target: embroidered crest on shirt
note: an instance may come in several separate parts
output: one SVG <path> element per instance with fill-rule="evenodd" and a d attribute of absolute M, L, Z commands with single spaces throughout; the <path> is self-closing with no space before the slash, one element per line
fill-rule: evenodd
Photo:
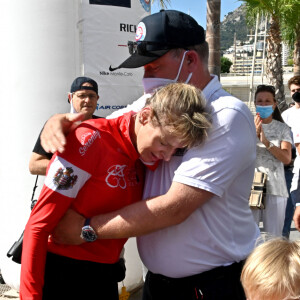
<path fill-rule="evenodd" d="M 124 169 L 128 166 L 124 165 L 112 165 L 107 171 L 108 174 L 105 180 L 108 186 L 115 188 L 119 187 L 123 189 L 127 188 L 126 187 L 126 182 L 125 178 Z"/>
<path fill-rule="evenodd" d="M 97 129 L 96 131 L 86 133 L 81 136 L 80 142 L 82 146 L 82 147 L 79 148 L 79 153 L 82 155 L 80 156 L 84 156 L 89 148 L 94 142 L 97 138 L 101 139 L 100 133 Z"/>
<path fill-rule="evenodd" d="M 66 167 L 68 168 L 59 168 L 54 175 L 53 180 L 54 185 L 56 186 L 58 190 L 66 190 L 70 189 L 76 184 L 78 177 L 77 175 L 71 174 L 74 172 L 72 168 L 70 167 Z"/>

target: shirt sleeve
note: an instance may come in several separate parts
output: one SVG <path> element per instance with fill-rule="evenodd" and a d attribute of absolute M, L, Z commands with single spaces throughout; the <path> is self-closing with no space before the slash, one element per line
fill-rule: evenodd
<path fill-rule="evenodd" d="M 173 180 L 187 185 L 206 190 L 220 197 L 222 197 L 227 188 L 238 175 L 241 170 L 254 166 L 256 154 L 256 138 L 254 126 L 254 122 L 235 110 L 225 109 L 213 116 L 213 127 L 210 132 L 207 141 L 203 144 L 188 150 L 184 156 L 181 164 L 175 173 Z"/>
<path fill-rule="evenodd" d="M 295 144 L 298 143 L 296 144 L 300 143 L 300 125 L 298 126 L 293 127 L 292 134 L 293 132 L 293 139 Z"/>
<path fill-rule="evenodd" d="M 53 154 L 51 153 L 46 152 L 43 147 L 42 147 L 40 138 L 42 130 L 39 135 L 35 145 L 32 152 L 42 155 L 46 157 L 50 160 L 52 158 Z"/>
<path fill-rule="evenodd" d="M 94 171 L 95 166 L 100 156 L 98 143 L 100 139 L 100 132 L 92 127 L 82 124 L 69 134 L 67 141 L 67 146 L 65 152 L 59 155 L 56 153 L 50 163 L 45 182 L 38 200 L 32 211 L 24 233 L 21 272 L 20 299 L 42 299 L 42 292 L 44 281 L 44 275 L 48 238 L 51 233 L 61 218 L 72 203 L 80 190 L 91 176 Z"/>
<path fill-rule="evenodd" d="M 287 125 L 288 122 L 288 117 L 287 110 L 286 110 L 281 114 L 282 118 Z"/>
<path fill-rule="evenodd" d="M 282 137 L 282 141 L 288 142 L 292 144 L 293 144 L 292 136 L 291 131 L 291 129 L 289 128 L 287 124 L 281 123 L 284 125 L 283 128 Z"/>

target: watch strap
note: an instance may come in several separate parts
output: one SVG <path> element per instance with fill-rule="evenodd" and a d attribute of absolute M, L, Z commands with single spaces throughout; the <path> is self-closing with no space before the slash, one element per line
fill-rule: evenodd
<path fill-rule="evenodd" d="M 91 218 L 86 218 L 84 224 L 84 226 L 90 226 L 90 224 Z"/>
<path fill-rule="evenodd" d="M 268 150 L 273 147 L 276 146 L 271 142 L 269 142 L 269 146 L 267 147 L 267 151 Z"/>

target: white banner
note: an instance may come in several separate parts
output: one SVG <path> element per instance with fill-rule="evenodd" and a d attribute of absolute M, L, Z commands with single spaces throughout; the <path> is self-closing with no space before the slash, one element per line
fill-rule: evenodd
<path fill-rule="evenodd" d="M 127 42 L 135 40 L 135 35 L 136 27 L 141 19 L 150 14 L 150 0 L 115 0 L 111 1 L 105 0 L 83 0 L 82 7 L 82 49 L 84 70 L 84 74 L 96 80 L 99 85 L 99 93 L 100 97 L 95 115 L 105 116 L 116 110 L 124 107 L 138 98 L 143 94 L 143 90 L 141 82 L 143 74 L 143 68 L 133 69 L 122 69 L 111 72 L 109 66 L 117 67 L 122 62 L 129 57 Z"/>

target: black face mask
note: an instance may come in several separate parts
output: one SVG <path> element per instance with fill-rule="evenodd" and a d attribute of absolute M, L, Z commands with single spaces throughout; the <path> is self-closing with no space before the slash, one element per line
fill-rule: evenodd
<path fill-rule="evenodd" d="M 295 102 L 300 103 L 300 92 L 295 92 L 292 96 L 292 97 Z"/>

